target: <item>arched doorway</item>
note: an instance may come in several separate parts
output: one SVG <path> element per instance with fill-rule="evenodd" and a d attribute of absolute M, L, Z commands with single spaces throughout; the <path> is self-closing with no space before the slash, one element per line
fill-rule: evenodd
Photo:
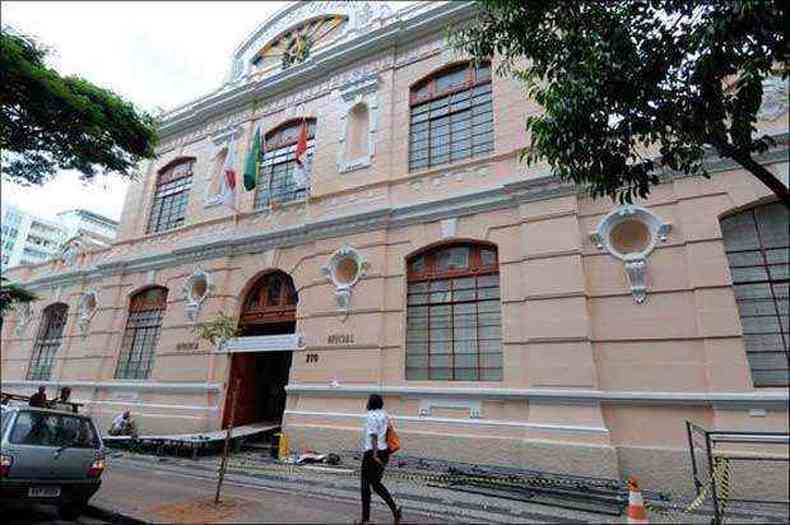
<path fill-rule="evenodd" d="M 230 385 L 235 385 L 237 379 L 241 380 L 234 425 L 242 425 L 257 422 L 280 423 L 285 407 L 286 389 L 292 358 L 292 351 L 272 349 L 270 342 L 278 336 L 294 334 L 296 323 L 296 306 L 299 298 L 290 276 L 280 271 L 272 271 L 258 277 L 244 297 L 239 321 L 240 337 L 250 339 L 253 349 L 257 340 L 265 350 L 237 352 L 232 355 L 230 377 Z M 223 426 L 229 424 L 230 406 L 226 404 Z"/>

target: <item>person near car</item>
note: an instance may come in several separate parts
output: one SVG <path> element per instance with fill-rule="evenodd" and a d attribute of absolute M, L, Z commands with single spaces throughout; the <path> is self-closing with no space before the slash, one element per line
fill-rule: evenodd
<path fill-rule="evenodd" d="M 127 410 L 115 417 L 115 418 L 109 431 L 110 436 L 119 436 L 128 435 L 136 438 L 137 436 L 136 422 L 132 419 L 130 411 Z"/>
<path fill-rule="evenodd" d="M 47 408 L 48 403 L 46 396 L 46 388 L 44 385 L 40 385 L 36 393 L 31 396 L 29 400 L 29 406 L 34 407 L 43 408 Z"/>
<path fill-rule="evenodd" d="M 363 446 L 364 452 L 361 471 L 362 524 L 369 523 L 370 516 L 371 488 L 382 498 L 391 510 L 396 525 L 400 523 L 402 511 L 395 503 L 391 495 L 381 481 L 385 467 L 389 459 L 389 452 L 386 439 L 386 434 L 389 422 L 389 416 L 383 409 L 383 399 L 377 394 L 371 394 L 367 404 L 367 414 L 364 425 Z"/>
<path fill-rule="evenodd" d="M 51 402 L 51 408 L 64 411 L 72 412 L 76 413 L 77 411 L 76 406 L 70 400 L 71 389 L 67 385 L 61 388 L 59 397 Z"/>

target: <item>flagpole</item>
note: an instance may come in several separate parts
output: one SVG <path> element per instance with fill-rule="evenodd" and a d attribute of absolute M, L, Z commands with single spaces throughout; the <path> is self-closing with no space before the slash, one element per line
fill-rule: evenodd
<path fill-rule="evenodd" d="M 237 173 L 242 177 L 236 177 L 236 181 L 233 198 L 234 198 L 233 214 L 234 220 L 234 227 L 238 226 L 240 213 L 239 208 L 239 202 L 241 193 L 240 190 L 240 186 L 243 185 L 243 181 L 241 179 L 243 176 L 242 169 L 239 169 Z M 238 157 L 238 153 L 239 141 L 234 141 L 235 150 L 234 153 L 234 163 Z"/>

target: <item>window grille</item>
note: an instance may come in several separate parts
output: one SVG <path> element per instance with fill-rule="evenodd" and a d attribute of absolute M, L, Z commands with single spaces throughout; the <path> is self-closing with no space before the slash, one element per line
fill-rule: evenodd
<path fill-rule="evenodd" d="M 154 200 L 148 224 L 148 233 L 162 232 L 182 226 L 185 221 L 186 211 L 192 179 L 194 159 L 187 159 L 165 168 L 158 176 Z"/>
<path fill-rule="evenodd" d="M 36 339 L 27 376 L 27 380 L 42 381 L 49 381 L 55 356 L 63 341 L 64 330 L 67 320 L 68 306 L 62 303 L 58 303 L 49 306 L 43 311 L 42 320 Z"/>
<path fill-rule="evenodd" d="M 255 209 L 270 207 L 273 203 L 279 204 L 302 199 L 309 195 L 311 183 L 310 176 L 303 186 L 299 186 L 294 178 L 294 172 L 296 168 L 295 152 L 300 131 L 303 123 L 308 126 L 307 133 L 306 169 L 309 175 L 311 171 L 310 165 L 314 156 L 316 119 L 303 120 L 299 119 L 288 123 L 268 133 L 264 139 L 263 153 L 258 182 L 256 187 L 255 202 Z"/>
<path fill-rule="evenodd" d="M 162 321 L 165 312 L 168 290 L 165 288 L 157 287 L 147 289 L 133 296 L 130 302 L 129 314 L 120 353 L 115 375 L 116 379 L 147 379 L 153 366 L 154 356 L 159 337 Z"/>
<path fill-rule="evenodd" d="M 502 327 L 499 277 L 496 248 L 487 244 L 467 244 L 441 246 L 413 257 L 408 262 L 408 282 L 406 360 L 406 380 L 445 380 L 502 381 Z"/>
<path fill-rule="evenodd" d="M 790 383 L 788 369 L 788 321 L 790 314 L 788 303 L 790 236 L 788 229 L 788 211 L 779 203 L 772 203 L 747 210 L 722 219 L 721 227 L 743 330 L 743 337 L 753 381 L 755 387 L 767 387 L 786 386 Z"/>
<path fill-rule="evenodd" d="M 476 68 L 471 64 L 464 64 L 443 70 L 413 87 L 411 93 L 410 156 L 409 165 L 410 171 L 416 170 L 490 153 L 494 150 L 492 92 L 490 63 L 483 63 Z"/>

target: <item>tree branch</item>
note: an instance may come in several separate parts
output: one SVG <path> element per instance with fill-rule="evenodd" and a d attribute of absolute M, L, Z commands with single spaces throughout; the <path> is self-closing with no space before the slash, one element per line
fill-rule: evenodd
<path fill-rule="evenodd" d="M 780 200 L 790 210 L 790 191 L 779 178 L 756 161 L 748 153 L 744 153 L 737 148 L 730 144 L 714 144 L 721 155 L 733 159 L 744 168 L 766 185 Z"/>

